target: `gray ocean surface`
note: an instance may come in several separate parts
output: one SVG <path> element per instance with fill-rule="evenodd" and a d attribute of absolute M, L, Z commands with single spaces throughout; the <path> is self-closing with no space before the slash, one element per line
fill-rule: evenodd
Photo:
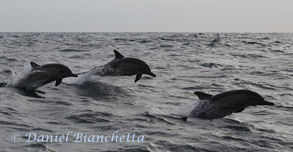
<path fill-rule="evenodd" d="M 49 63 L 60 63 L 66 65 L 75 73 L 85 72 L 93 68 L 106 64 L 114 58 L 113 49 L 117 50 L 126 57 L 135 57 L 145 61 L 158 77 L 143 76 L 138 82 L 134 83 L 135 76 L 107 77 L 88 75 L 82 75 L 77 78 L 66 78 L 61 85 L 55 87 L 53 82 L 37 89 L 42 92 L 30 93 L 22 91 L 12 87 L 1 85 L 0 90 L 0 152 L 7 152 L 25 151 L 32 152 L 36 151 L 59 152 L 67 151 L 88 152 L 101 151 L 105 152 L 116 151 L 138 152 L 142 151 L 163 152 L 223 151 L 280 152 L 293 151 L 293 34 L 287 33 L 261 34 L 230 33 L 96 33 L 0 33 L 0 83 L 10 83 L 15 81 L 30 69 L 29 61 L 33 61 L 41 65 Z M 234 114 L 221 119 L 207 120 L 191 118 L 186 122 L 179 118 L 188 114 L 197 104 L 199 100 L 192 92 L 199 91 L 211 94 L 215 94 L 236 89 L 247 89 L 257 92 L 267 100 L 275 103 L 275 106 L 259 106 L 246 108 L 243 112 Z M 26 133 L 34 133 L 41 135 L 62 135 L 67 133 L 72 130 L 71 137 L 75 133 L 82 133 L 88 135 L 110 135 L 114 132 L 121 136 L 129 134 L 144 135 L 143 142 L 73 142 L 73 136 L 70 142 L 26 142 Z M 12 141 L 11 136 L 16 133 L 21 134 L 21 141 Z"/>

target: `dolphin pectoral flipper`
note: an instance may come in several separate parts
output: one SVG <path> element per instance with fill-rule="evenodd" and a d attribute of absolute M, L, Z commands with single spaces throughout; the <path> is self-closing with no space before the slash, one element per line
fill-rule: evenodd
<path fill-rule="evenodd" d="M 137 74 L 136 77 L 135 82 L 137 82 L 142 76 L 142 74 Z"/>
<path fill-rule="evenodd" d="M 120 59 L 124 57 L 124 56 L 120 54 L 117 50 L 114 50 L 115 55 L 115 59 Z"/>
<path fill-rule="evenodd" d="M 60 83 L 61 85 L 62 79 L 57 79 L 56 82 L 55 86 L 58 86 Z"/>
<path fill-rule="evenodd" d="M 198 91 L 194 92 L 195 96 L 196 94 L 200 100 L 207 100 L 211 99 L 213 95 L 208 94 L 201 92 L 196 92 Z"/>
<path fill-rule="evenodd" d="M 34 69 L 40 66 L 41 65 L 39 65 L 34 62 L 30 62 L 32 69 Z"/>

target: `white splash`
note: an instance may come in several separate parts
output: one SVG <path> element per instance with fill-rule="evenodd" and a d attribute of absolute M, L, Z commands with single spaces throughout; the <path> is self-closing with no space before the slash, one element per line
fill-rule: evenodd
<path fill-rule="evenodd" d="M 15 87 L 19 85 L 19 84 L 24 78 L 28 76 L 28 75 L 31 70 L 31 66 L 28 64 L 24 64 L 23 69 L 23 70 L 18 72 L 14 71 L 12 72 L 11 77 L 7 78 L 7 86 Z"/>
<path fill-rule="evenodd" d="M 68 84 L 77 85 L 82 85 L 86 82 L 90 81 L 94 81 L 95 79 L 91 77 L 93 77 L 92 73 L 88 72 L 89 73 L 85 73 L 80 75 L 79 74 L 77 78 L 75 77 L 69 77 L 65 79 L 63 79 L 63 82 Z"/>
<path fill-rule="evenodd" d="M 197 117 L 201 114 L 207 111 L 209 111 L 209 109 L 211 109 L 213 105 L 208 102 L 204 100 L 200 100 L 193 108 L 187 116 L 191 118 L 193 117 Z"/>

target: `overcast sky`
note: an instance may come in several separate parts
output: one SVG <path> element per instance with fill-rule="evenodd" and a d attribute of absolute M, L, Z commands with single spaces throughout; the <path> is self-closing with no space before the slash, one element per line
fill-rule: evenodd
<path fill-rule="evenodd" d="M 293 32 L 293 0 L 0 0 L 0 32 Z"/>

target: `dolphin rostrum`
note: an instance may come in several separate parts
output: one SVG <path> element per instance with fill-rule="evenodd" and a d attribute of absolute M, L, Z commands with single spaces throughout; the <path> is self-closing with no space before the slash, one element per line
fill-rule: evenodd
<path fill-rule="evenodd" d="M 242 112 L 245 108 L 249 106 L 264 105 L 274 105 L 274 103 L 264 100 L 264 98 L 257 93 L 249 90 L 235 90 L 213 95 L 215 96 L 201 92 L 194 92 L 194 94 L 198 96 L 200 100 L 204 100 L 202 105 L 196 107 L 189 115 L 190 116 L 205 119 L 211 119 L 222 118 L 233 113 L 237 113 Z M 183 117 L 182 119 L 186 120 L 187 118 L 188 117 Z"/>
<path fill-rule="evenodd" d="M 91 71 L 94 75 L 109 76 L 129 76 L 136 75 L 135 82 L 136 82 L 141 78 L 142 74 L 146 74 L 155 77 L 157 76 L 155 74 L 151 72 L 151 70 L 147 64 L 143 61 L 139 59 L 135 58 L 125 57 L 116 50 L 114 50 L 115 56 L 115 57 L 112 61 L 108 63 L 103 66 L 96 68 L 92 69 Z"/>
<path fill-rule="evenodd" d="M 52 82 L 55 81 L 56 81 L 55 86 L 57 86 L 61 83 L 63 78 L 70 77 L 78 77 L 78 75 L 77 74 L 73 74 L 71 70 L 66 66 L 61 64 L 53 63 L 55 64 L 46 64 L 41 66 L 33 62 L 30 62 L 31 68 L 30 72 L 23 78 L 18 81 L 16 85 L 16 87 L 27 90 L 34 90 L 39 87 Z"/>

